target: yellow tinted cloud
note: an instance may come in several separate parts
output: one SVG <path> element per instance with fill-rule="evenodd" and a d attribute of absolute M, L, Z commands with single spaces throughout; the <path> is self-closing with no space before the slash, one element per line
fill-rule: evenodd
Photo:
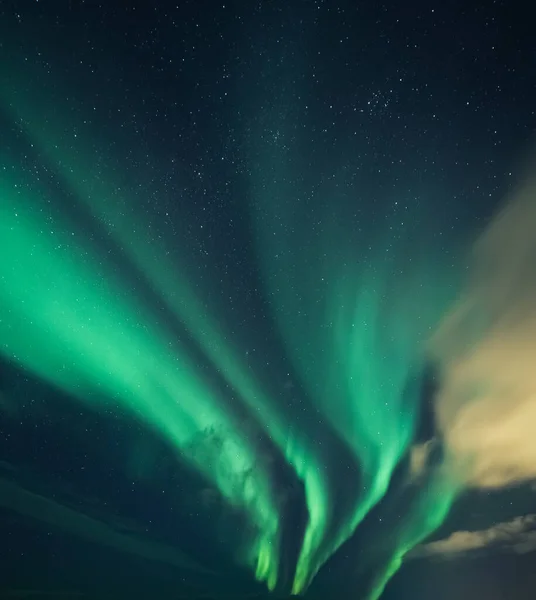
<path fill-rule="evenodd" d="M 431 352 L 440 369 L 440 389 L 437 397 L 436 412 L 438 424 L 451 459 L 468 485 L 482 487 L 498 487 L 536 478 L 536 182 L 532 181 L 515 193 L 508 203 L 493 220 L 474 246 L 469 269 L 469 278 L 463 294 L 443 323 L 432 341 Z"/>
<path fill-rule="evenodd" d="M 409 558 L 415 558 L 433 556 L 445 558 L 455 558 L 462 554 L 473 552 L 494 546 L 520 554 L 527 553 L 536 550 L 536 515 L 527 515 L 525 516 L 517 517 L 510 521 L 497 524 L 485 530 L 469 531 L 458 531 L 453 533 L 447 538 L 421 545 L 410 553 Z"/>

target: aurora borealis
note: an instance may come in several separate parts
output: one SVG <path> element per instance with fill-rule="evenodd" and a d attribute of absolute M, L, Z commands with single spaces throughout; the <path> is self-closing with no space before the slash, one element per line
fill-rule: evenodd
<path fill-rule="evenodd" d="M 501 212 L 486 235 L 479 237 L 496 205 L 481 209 L 482 216 L 462 221 L 475 188 L 458 183 L 471 166 L 460 159 L 474 151 L 466 147 L 444 172 L 438 165 L 463 137 L 430 111 L 430 122 L 416 110 L 411 68 L 394 67 L 387 84 L 322 37 L 334 35 L 343 43 L 345 25 L 320 2 L 308 7 L 299 2 L 280 9 L 258 6 L 229 21 L 222 6 L 201 43 L 196 37 L 204 16 L 196 11 L 172 21 L 185 30 L 181 41 L 160 22 L 166 42 L 157 53 L 133 14 L 116 57 L 98 22 L 86 21 L 86 8 L 69 9 L 73 22 L 64 31 L 73 56 L 54 47 L 54 27 L 26 43 L 33 21 L 28 16 L 26 36 L 6 29 L 3 43 L 12 58 L 0 68 L 0 126 L 2 130 L 0 186 L 0 352 L 10 384 L 0 388 L 0 412 L 8 422 L 49 423 L 76 455 L 75 429 L 87 440 L 81 469 L 93 472 L 95 486 L 61 471 L 68 500 L 41 484 L 34 490 L 22 476 L 28 462 L 0 456 L 7 469 L 0 477 L 0 507 L 103 547 L 174 568 L 179 577 L 223 596 L 223 591 L 323 597 L 339 577 L 358 582 L 339 593 L 367 600 L 378 600 L 397 571 L 445 521 L 459 497 L 474 489 L 498 488 L 532 480 L 530 433 L 516 434 L 531 411 L 530 341 L 523 341 L 527 365 L 515 353 L 532 311 L 519 315 L 517 300 L 528 307 L 533 296 L 524 286 L 533 245 L 529 221 L 532 193 L 506 225 Z M 140 508 L 121 500 L 95 474 L 109 469 L 114 486 L 144 490 Z M 505 444 L 497 443 L 501 417 L 517 398 Z M 507 185 L 490 176 L 488 188 L 498 204 Z M 490 393 L 511 383 L 512 364 L 518 365 L 515 392 Z M 122 25 L 121 17 L 105 12 L 101 17 L 111 31 Z M 119 430 L 116 453 L 113 437 L 91 435 L 99 427 Z M 516 230 L 520 241 L 506 258 L 502 248 Z M 504 298 L 495 292 L 506 278 L 514 293 Z M 95 504 L 82 500 L 89 487 L 95 487 Z M 510 340 L 504 332 L 503 321 L 516 324 Z M 361 53 L 371 43 L 363 24 Z"/>
<path fill-rule="evenodd" d="M 259 235 L 268 269 L 266 285 L 274 306 L 274 317 L 302 384 L 339 439 L 340 449 L 319 451 L 302 431 L 296 416 L 270 401 L 270 394 L 237 357 L 231 339 L 221 333 L 209 305 L 194 293 L 186 277 L 153 246 L 123 232 L 128 229 L 144 230 L 129 214 L 127 226 L 110 219 L 115 212 L 111 184 L 96 186 L 102 201 L 94 203 L 75 182 L 84 177 L 76 162 L 91 164 L 92 159 L 81 152 L 73 162 L 55 143 L 60 153 L 54 157 L 69 175 L 64 178 L 104 223 L 115 226 L 110 238 L 129 257 L 194 340 L 210 364 L 232 388 L 246 408 L 257 412 L 263 434 L 271 437 L 304 484 L 309 516 L 292 590 L 302 592 L 323 562 L 350 536 L 371 507 L 384 496 L 392 473 L 411 441 L 418 404 L 419 387 L 404 393 L 410 377 L 421 368 L 419 343 L 430 324 L 419 315 L 423 330 L 410 322 L 409 295 L 399 294 L 400 306 L 382 304 L 383 287 L 396 286 L 396 260 L 385 262 L 377 284 L 372 270 L 377 259 L 371 256 L 355 284 L 349 274 L 336 275 L 339 263 L 351 271 L 355 248 L 333 245 L 333 240 L 346 238 L 334 231 L 328 239 L 334 256 L 311 257 L 314 276 L 326 281 L 324 296 L 307 298 L 314 285 L 281 268 L 270 272 L 273 255 L 283 251 L 295 271 L 308 273 L 300 264 L 301 232 L 273 200 L 284 195 L 278 189 L 263 190 L 269 199 L 267 208 L 260 198 L 253 211 L 271 210 L 291 239 L 287 242 L 264 212 L 262 222 L 277 237 L 274 249 L 269 246 L 270 236 Z M 116 404 L 172 441 L 181 457 L 192 462 L 231 503 L 243 509 L 257 533 L 246 553 L 259 578 L 273 588 L 277 582 L 279 531 L 278 503 L 270 483 L 270 472 L 254 468 L 256 447 L 242 432 L 231 403 L 194 362 L 185 347 L 158 326 L 158 317 L 138 300 L 139 293 L 118 275 L 112 257 L 102 256 L 73 224 L 53 210 L 53 199 L 38 187 L 20 184 L 16 175 L 4 180 L 2 236 L 10 261 L 4 261 L 2 306 L 9 318 L 2 322 L 3 353 L 11 360 L 99 410 Z M 188 455 L 188 445 L 196 434 L 213 428 L 227 432 L 217 462 L 208 464 Z M 355 476 L 354 489 L 340 491 L 330 479 L 331 463 L 342 455 Z M 419 289 L 427 284 L 425 265 L 410 278 Z M 35 141 L 45 149 L 55 132 L 36 126 L 46 139 Z M 24 114 L 18 115 L 32 140 L 32 121 Z M 345 502 L 348 513 L 335 517 L 333 508 Z M 310 231 L 311 224 L 298 214 L 302 227 Z M 300 321 L 318 323 L 318 329 L 301 325 Z M 362 372 L 364 355 L 372 362 Z M 271 180 L 277 188 L 279 181 L 276 173 Z M 385 325 L 390 333 L 382 339 Z M 317 436 L 327 436 L 320 427 Z"/>

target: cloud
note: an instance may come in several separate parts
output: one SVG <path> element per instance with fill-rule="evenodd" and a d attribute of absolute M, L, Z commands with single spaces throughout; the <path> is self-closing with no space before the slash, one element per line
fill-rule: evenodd
<path fill-rule="evenodd" d="M 524 516 L 519 516 L 510 521 L 495 525 L 488 529 L 476 531 L 458 531 L 453 533 L 447 538 L 418 546 L 409 554 L 407 558 L 437 557 L 446 559 L 453 558 L 458 558 L 463 555 L 492 547 L 503 551 L 507 550 L 520 554 L 536 551 L 536 513 Z"/>
<path fill-rule="evenodd" d="M 517 191 L 484 232 L 474 246 L 469 267 L 469 277 L 461 296 L 436 333 L 430 346 L 432 357 L 439 367 L 440 385 L 436 400 L 436 417 L 450 461 L 456 468 L 459 479 L 469 486 L 496 488 L 536 478 L 536 436 L 533 431 L 536 420 L 536 181 L 532 180 Z"/>
<path fill-rule="evenodd" d="M 410 458 L 409 469 L 411 479 L 417 479 L 425 474 L 429 466 L 431 454 L 437 445 L 437 440 L 432 439 L 420 444 L 415 445 L 410 449 L 409 458 Z"/>

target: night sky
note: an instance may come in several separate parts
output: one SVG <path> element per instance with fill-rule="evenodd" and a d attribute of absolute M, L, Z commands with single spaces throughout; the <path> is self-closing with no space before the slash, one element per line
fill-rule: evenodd
<path fill-rule="evenodd" d="M 528 10 L 506 2 L 354 2 L 319 0 L 198 2 L 40 1 L 0 2 L 0 598 L 269 598 L 300 594 L 312 599 L 519 600 L 533 598 L 536 587 L 536 374 L 536 189 L 533 164 L 533 134 L 536 123 L 536 48 Z"/>

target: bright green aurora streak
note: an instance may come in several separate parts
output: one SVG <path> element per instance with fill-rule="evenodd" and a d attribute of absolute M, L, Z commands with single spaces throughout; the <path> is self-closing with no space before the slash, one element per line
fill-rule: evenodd
<path fill-rule="evenodd" d="M 252 206 L 264 281 L 279 331 L 304 387 L 320 412 L 352 451 L 363 475 L 351 514 L 335 519 L 337 496 L 331 491 L 321 449 L 305 434 L 290 436 L 290 418 L 272 402 L 260 379 L 252 374 L 228 332 L 187 277 L 186 270 L 169 258 L 164 244 L 159 246 L 133 208 L 127 208 L 128 186 L 119 185 L 113 169 L 100 168 L 98 177 L 88 173 L 87 165 L 102 161 L 98 142 L 84 135 L 64 143 L 79 118 L 56 102 L 41 101 L 37 108 L 12 78 L 3 90 L 4 104 L 48 162 L 58 166 L 58 173 L 138 268 L 174 315 L 180 320 L 243 403 L 258 414 L 260 422 L 304 483 L 309 517 L 293 585 L 293 593 L 303 593 L 319 568 L 353 532 L 373 506 L 385 495 L 393 471 L 411 444 L 419 405 L 416 392 L 408 398 L 408 383 L 423 367 L 422 346 L 452 293 L 447 277 L 437 289 L 438 256 L 423 254 L 411 223 L 418 215 L 403 214 L 408 226 L 407 237 L 395 237 L 389 219 L 355 238 L 344 210 L 348 194 L 359 199 L 360 189 L 348 181 L 346 168 L 328 182 L 305 183 L 298 175 L 302 167 L 294 157 L 303 153 L 282 135 L 278 144 L 256 146 L 251 173 Z M 35 183 L 13 173 L 0 179 L 0 237 L 4 259 L 0 266 L 0 332 L 3 354 L 97 409 L 117 404 L 145 421 L 176 445 L 178 452 L 208 478 L 232 504 L 245 510 L 258 533 L 245 558 L 272 590 L 278 579 L 280 533 L 278 503 L 267 472 L 257 467 L 245 486 L 239 483 L 256 460 L 255 451 L 215 386 L 209 384 L 181 344 L 157 324 L 159 320 L 116 273 L 109 258 L 100 254 L 72 223 L 52 211 L 53 200 Z M 439 490 L 416 508 L 400 537 L 393 559 L 368 597 L 376 599 L 406 552 L 443 519 L 454 494 Z M 197 432 L 213 427 L 232 432 L 218 464 L 208 464 L 184 452 Z M 283 134 L 286 123 L 272 123 Z M 56 106 L 47 113 L 43 106 Z"/>
<path fill-rule="evenodd" d="M 166 304 L 188 328 L 208 357 L 245 402 L 259 414 L 261 423 L 306 484 L 309 511 L 314 515 L 323 502 L 323 485 L 320 479 L 322 459 L 314 444 L 304 436 L 292 435 L 285 416 L 277 412 L 257 381 L 248 372 L 247 366 L 238 359 L 238 354 L 229 340 L 231 336 L 223 334 L 222 327 L 208 312 L 205 305 L 176 264 L 169 260 L 165 247 L 158 247 L 154 239 L 149 240 L 148 229 L 127 204 L 118 184 L 109 184 L 115 179 L 111 171 L 109 180 L 101 176 L 88 178 L 86 165 L 103 161 L 100 152 L 92 152 L 87 149 L 100 147 L 92 140 L 85 140 L 80 136 L 76 151 L 65 152 L 63 142 L 76 125 L 76 121 L 68 119 L 71 111 L 65 105 L 59 111 L 57 99 L 51 97 L 45 105 L 55 107 L 44 119 L 42 109 L 34 108 L 24 93 L 17 93 L 12 76 L 3 89 L 9 108 L 18 122 L 23 123 L 31 138 L 37 142 L 47 158 L 63 167 L 61 173 L 80 199 L 86 202 L 89 208 L 120 244 L 158 292 Z M 258 559 L 257 575 L 261 580 L 268 578 L 269 588 L 275 587 L 278 558 L 276 544 L 264 543 Z M 254 557 L 257 549 L 253 548 L 250 554 Z"/>
<path fill-rule="evenodd" d="M 310 520 L 297 569 L 293 592 L 299 593 L 333 552 L 350 537 L 371 508 L 384 496 L 394 470 L 411 443 L 419 407 L 419 386 L 408 390 L 408 381 L 422 370 L 424 363 L 424 344 L 452 293 L 452 280 L 441 267 L 445 258 L 434 252 L 421 253 L 425 243 L 419 222 L 424 217 L 401 208 L 383 222 L 364 230 L 354 217 L 359 211 L 360 188 L 353 181 L 354 171 L 350 165 L 338 169 L 332 178 L 305 183 L 301 173 L 311 172 L 304 164 L 309 151 L 294 140 L 295 114 L 291 120 L 283 102 L 266 118 L 270 128 L 279 132 L 277 145 L 266 141 L 271 137 L 263 131 L 256 132 L 255 140 L 264 140 L 264 144 L 252 143 L 258 167 L 253 173 L 251 185 L 262 266 L 276 321 L 304 386 L 320 411 L 352 449 L 362 469 L 362 490 L 346 520 L 329 527 L 337 508 L 328 486 L 321 480 L 318 495 L 320 504 L 309 504 Z M 400 557 L 410 548 L 405 542 L 401 546 Z M 433 508 L 431 512 L 445 515 L 447 510 Z M 438 270 L 445 275 L 438 287 Z M 434 220 L 429 218 L 427 225 L 432 230 Z M 423 516 L 423 529 L 430 531 Z M 400 219 L 406 223 L 405 229 L 400 227 Z"/>
<path fill-rule="evenodd" d="M 46 199 L 38 197 L 20 178 L 3 176 L 1 182 L 0 236 L 4 257 L 0 269 L 1 350 L 4 355 L 84 401 L 104 409 L 118 403 L 159 430 L 184 455 L 185 449 L 196 433 L 215 427 L 232 431 L 217 462 L 212 464 L 186 455 L 204 475 L 214 483 L 232 504 L 245 508 L 262 535 L 250 550 L 250 560 L 256 560 L 257 575 L 274 587 L 277 577 L 278 515 L 266 474 L 257 469 L 245 486 L 241 485 L 243 476 L 256 462 L 254 450 L 240 433 L 239 427 L 223 408 L 225 404 L 204 380 L 182 347 L 153 323 L 157 320 L 133 300 L 103 259 L 78 241 L 79 234 L 58 216 L 46 210 Z"/>

